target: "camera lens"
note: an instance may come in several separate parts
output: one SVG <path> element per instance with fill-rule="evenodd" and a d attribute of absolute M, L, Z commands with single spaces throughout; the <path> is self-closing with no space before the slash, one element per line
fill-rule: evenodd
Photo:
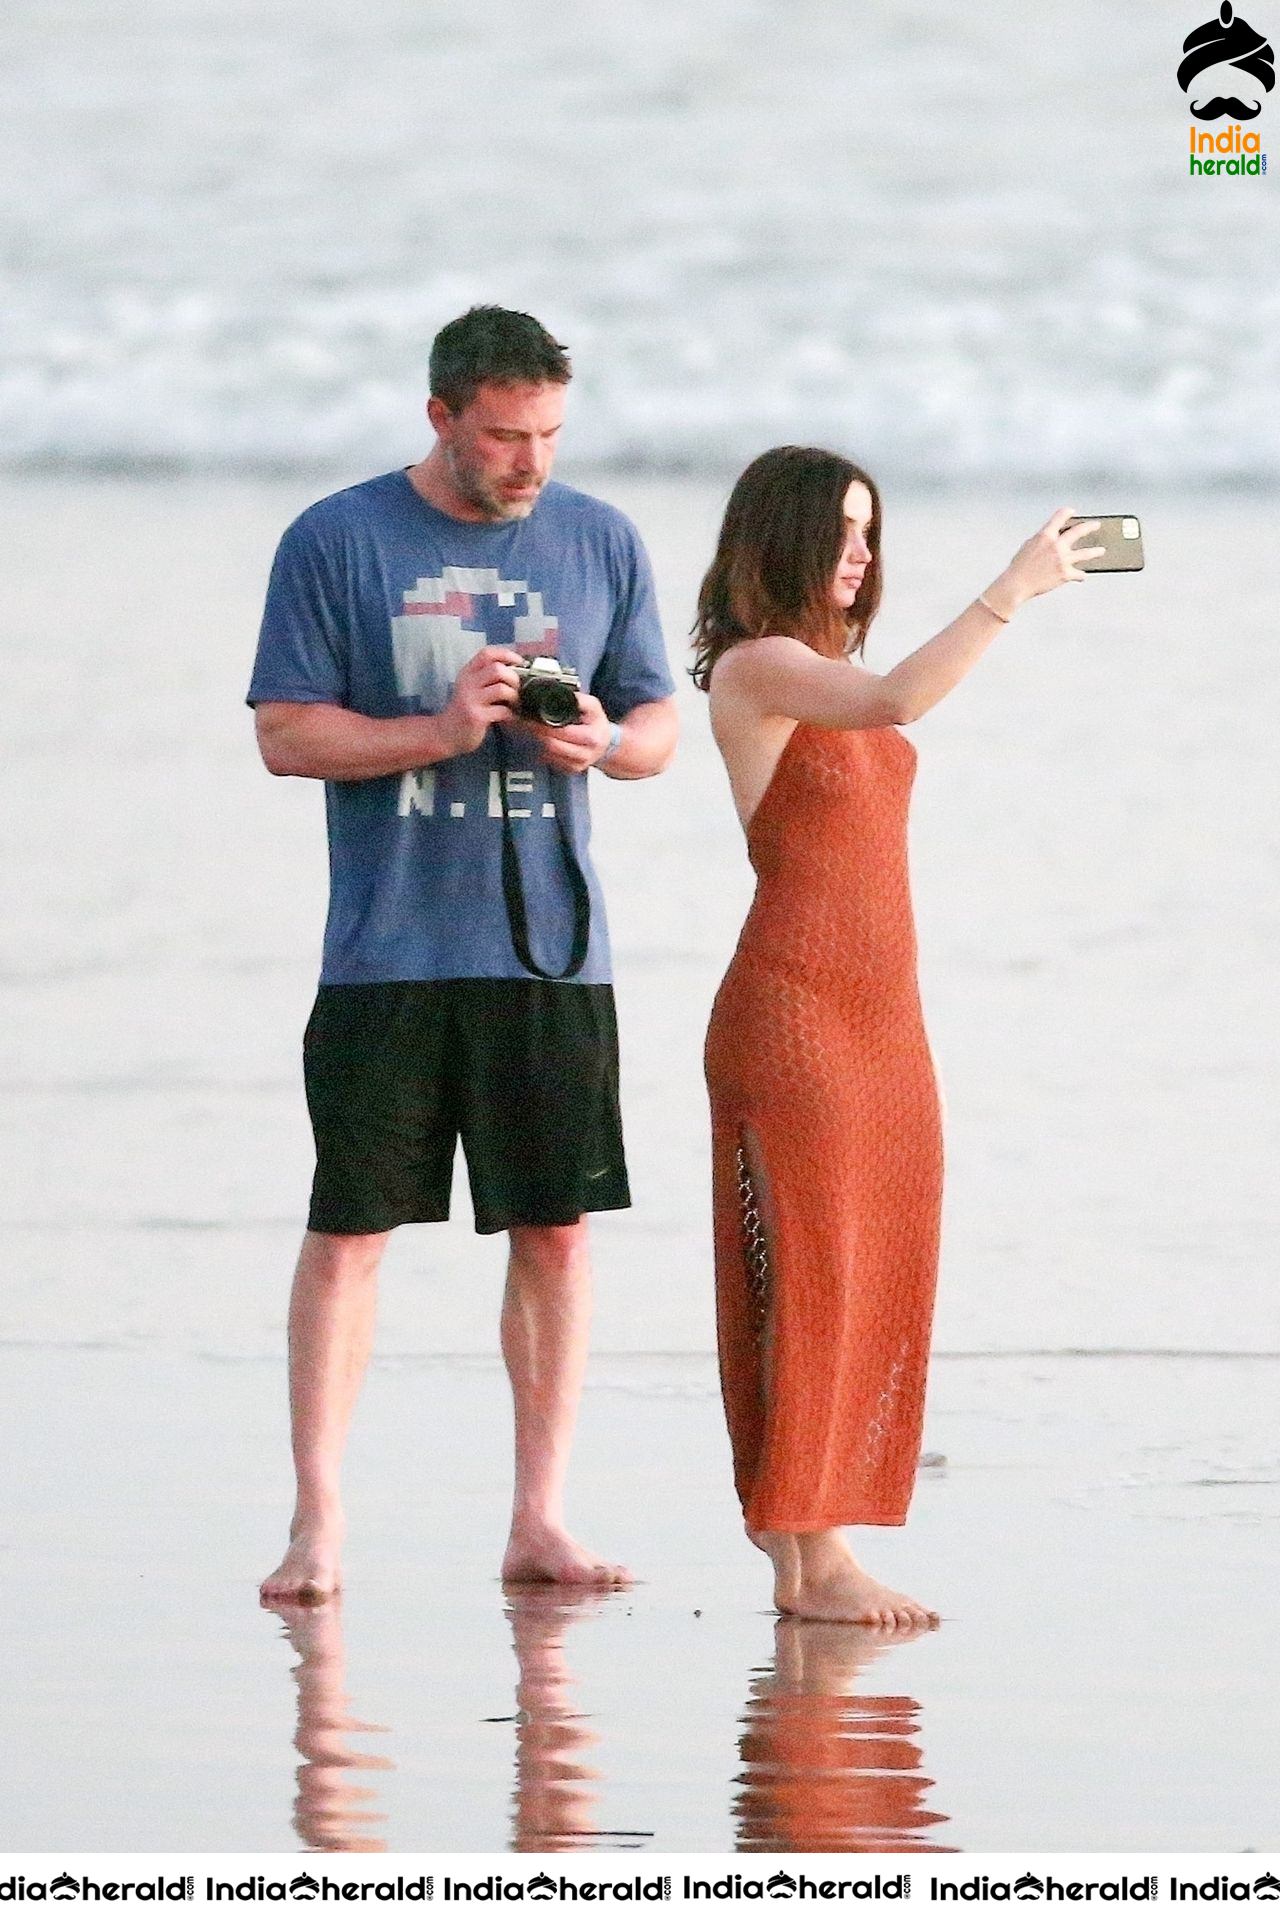
<path fill-rule="evenodd" d="M 579 716 L 577 696 L 571 687 L 548 681 L 541 681 L 526 690 L 537 719 L 548 726 L 563 726 L 575 723 Z"/>

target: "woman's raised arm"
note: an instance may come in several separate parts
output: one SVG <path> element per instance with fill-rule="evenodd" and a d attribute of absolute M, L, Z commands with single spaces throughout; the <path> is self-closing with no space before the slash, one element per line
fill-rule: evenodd
<path fill-rule="evenodd" d="M 1002 574 L 950 624 L 884 674 L 875 674 L 851 660 L 832 660 L 797 639 L 779 635 L 736 643 L 717 664 L 716 679 L 734 699 L 744 699 L 760 713 L 840 729 L 857 729 L 910 724 L 932 708 L 965 677 L 1018 608 L 1031 598 L 1086 577 L 1078 563 L 1105 551 L 1079 545 L 1100 523 L 1086 520 L 1070 526 L 1071 511 L 1063 507 L 1024 543 Z"/>

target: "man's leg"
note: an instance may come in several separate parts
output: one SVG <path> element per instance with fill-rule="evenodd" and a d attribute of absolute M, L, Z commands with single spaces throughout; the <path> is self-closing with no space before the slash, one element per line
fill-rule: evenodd
<path fill-rule="evenodd" d="M 339 1588 L 343 1519 L 340 1494 L 340 1468 L 348 1427 L 372 1345 L 378 1272 L 388 1234 L 338 1235 L 309 1232 L 304 1237 L 293 1284 L 289 1317 L 289 1377 L 292 1438 L 297 1494 L 288 1550 L 280 1566 L 261 1585 L 263 1600 L 321 1600 Z"/>
<path fill-rule="evenodd" d="M 563 1506 L 565 1479 L 585 1369 L 591 1308 L 591 1278 L 586 1218 L 571 1226 L 517 1227 L 510 1229 L 510 1257 L 501 1323 L 502 1349 L 511 1383 L 514 1407 L 515 1477 L 512 1526 L 502 1570 L 504 1580 L 545 1581 L 611 1587 L 628 1582 L 627 1569 L 603 1562 L 575 1542 L 566 1531 Z"/>

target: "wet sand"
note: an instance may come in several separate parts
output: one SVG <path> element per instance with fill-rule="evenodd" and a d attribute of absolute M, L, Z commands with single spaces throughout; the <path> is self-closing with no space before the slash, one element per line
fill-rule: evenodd
<path fill-rule="evenodd" d="M 1028 609 L 963 687 L 911 732 L 920 752 L 911 851 L 926 1014 L 948 1101 L 948 1192 L 937 1342 L 963 1351 L 1099 1346 L 1280 1351 L 1280 1296 L 1273 1283 L 1280 1032 L 1271 1014 L 1280 761 L 1274 750 L 1274 506 L 1266 498 L 1132 501 L 1145 511 L 1147 573 L 1080 585 Z M 0 726 L 0 855 L 9 896 L 0 923 L 0 1210 L 14 1282 L 0 1303 L 0 1338 L 103 1339 L 263 1357 L 280 1351 L 285 1290 L 312 1165 L 300 1085 L 300 1040 L 317 974 L 326 882 L 322 797 L 313 782 L 270 780 L 258 762 L 243 701 L 270 554 L 286 520 L 335 480 L 263 484 L 34 482 L 0 486 L 0 517 L 19 561 L 6 581 Z M 612 1351 L 711 1349 L 709 1147 L 700 1053 L 707 1014 L 750 896 L 750 874 L 700 696 L 684 686 L 685 738 L 674 770 L 655 783 L 595 783 L 596 844 L 613 930 L 634 1210 L 600 1223 L 598 1345 Z M 870 658 L 881 667 L 938 628 L 1056 502 L 1035 493 L 1026 502 L 965 494 L 888 500 L 886 598 Z M 450 1226 L 394 1242 L 379 1338 L 389 1353 L 491 1352 L 500 1252 L 475 1243 L 463 1199 Z M 710 483 L 626 482 L 594 483 L 635 515 L 653 552 L 673 662 L 682 673 L 685 630 L 724 494 Z"/>
<path fill-rule="evenodd" d="M 505 1600 L 498 1583 L 508 1424 L 504 1382 L 491 1363 L 376 1365 L 352 1444 L 349 1586 L 342 1606 L 278 1616 L 258 1609 L 254 1581 L 274 1559 L 287 1506 L 280 1365 L 145 1354 L 7 1349 L 0 1358 L 0 1393 L 30 1452 L 3 1463 L 7 1788 L 3 1843 L 13 1850 L 417 1850 L 466 1851 L 1264 1850 L 1277 1847 L 1274 1651 L 1280 1625 L 1274 1554 L 1280 1483 L 1273 1417 L 1280 1363 L 1260 1360 L 938 1360 L 927 1437 L 950 1465 L 922 1475 L 909 1528 L 858 1536 L 879 1570 L 942 1608 L 940 1631 L 878 1652 L 858 1630 L 779 1624 L 769 1612 L 763 1563 L 736 1531 L 720 1412 L 706 1360 L 600 1361 L 585 1402 L 572 1517 L 585 1536 L 644 1575 L 633 1592 L 577 1602 L 552 1592 Z"/>
<path fill-rule="evenodd" d="M 1271 501 L 1077 499 L 1145 512 L 1149 569 L 1140 581 L 1092 582 L 1028 612 L 966 687 L 921 725 L 912 846 L 926 1010 L 949 1101 L 947 1215 L 928 1444 L 953 1464 L 923 1480 L 907 1532 L 872 1536 L 875 1569 L 943 1608 L 943 1631 L 870 1660 L 858 1637 L 774 1631 L 759 1561 L 737 1534 L 713 1375 L 706 1123 L 698 1054 L 707 1011 L 749 894 L 749 875 L 699 698 L 687 692 L 683 755 L 664 782 L 597 787 L 597 839 L 614 929 L 634 1210 L 598 1224 L 596 1357 L 576 1475 L 575 1522 L 596 1547 L 633 1558 L 648 1584 L 566 1613 L 531 1603 L 509 1618 L 495 1580 L 508 1471 L 505 1390 L 494 1359 L 502 1248 L 475 1240 L 462 1192 L 450 1226 L 397 1235 L 387 1262 L 377 1366 L 353 1445 L 351 1587 L 340 1618 L 289 1624 L 257 1610 L 255 1581 L 277 1558 L 287 1507 L 282 1323 L 311 1162 L 297 1055 L 317 966 L 325 877 L 320 794 L 261 772 L 242 701 L 267 564 L 280 527 L 325 484 L 30 483 L 0 489 L 16 565 L 6 582 L 0 751 L 0 1055 L 1 1391 L 16 1440 L 0 1463 L 7 1771 L 3 1842 L 14 1849 L 262 1849 L 326 1843 L 471 1850 L 554 1843 L 688 1850 L 883 1845 L 1191 1850 L 1274 1846 L 1277 1439 L 1280 1297 L 1274 1285 L 1277 1034 L 1271 1007 L 1278 769 L 1268 697 L 1275 675 Z M 941 624 L 1055 502 L 933 496 L 889 503 L 889 589 L 872 659 L 882 665 Z M 650 541 L 676 661 L 723 494 L 712 485 L 604 483 Z M 320 1729 L 339 1694 L 370 1731 Z"/>

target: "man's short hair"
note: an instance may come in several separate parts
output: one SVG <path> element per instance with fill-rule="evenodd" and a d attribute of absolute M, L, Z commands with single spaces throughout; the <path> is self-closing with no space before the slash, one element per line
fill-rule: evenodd
<path fill-rule="evenodd" d="M 469 406 L 481 384 L 566 384 L 572 376 L 567 350 L 534 318 L 525 313 L 490 305 L 476 306 L 441 329 L 433 343 L 429 360 L 430 392 L 456 414 Z"/>

